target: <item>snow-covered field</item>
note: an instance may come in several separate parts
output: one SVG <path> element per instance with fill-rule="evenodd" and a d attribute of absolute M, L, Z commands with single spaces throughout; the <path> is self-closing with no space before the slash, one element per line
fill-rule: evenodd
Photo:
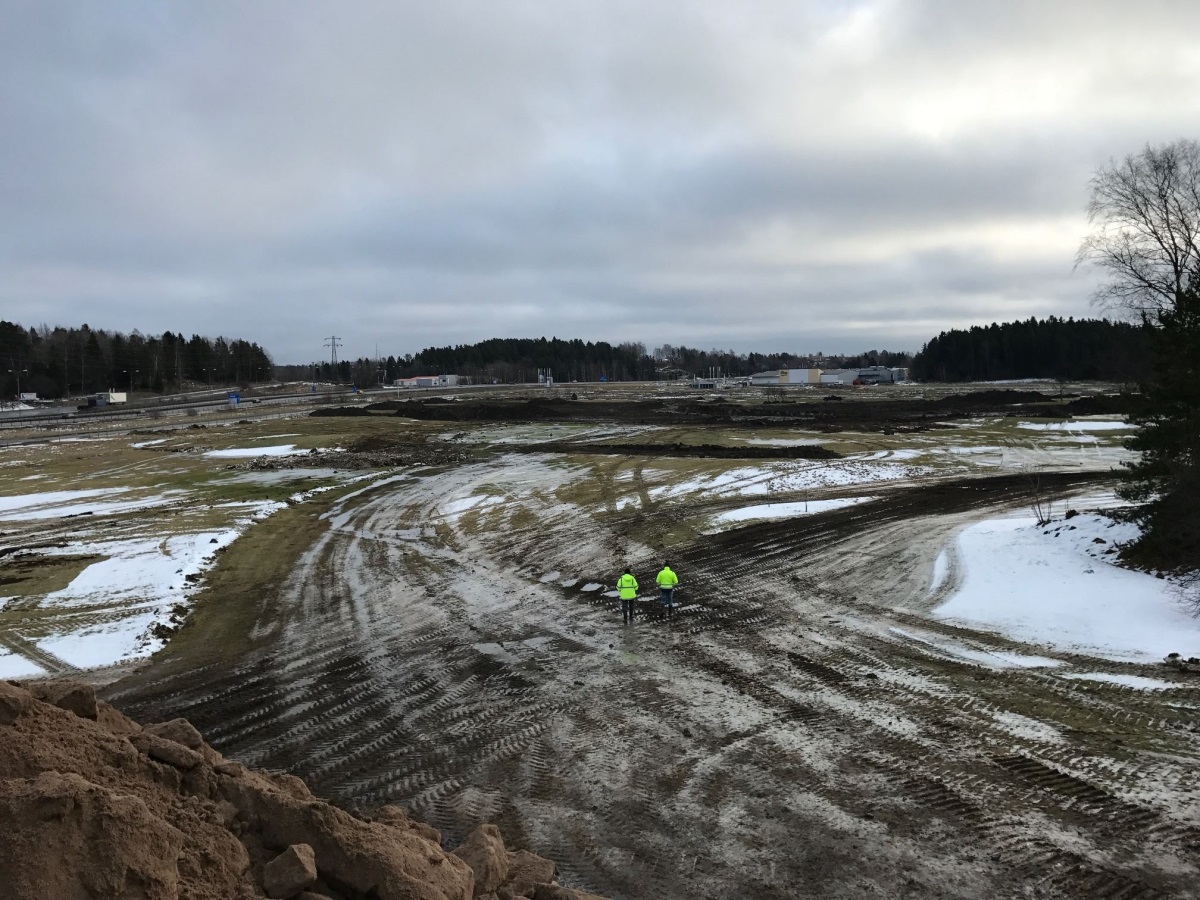
<path fill-rule="evenodd" d="M 1116 566 L 1114 548 L 1137 537 L 1136 527 L 1098 514 L 1084 514 L 1040 528 L 1031 516 L 989 519 L 967 528 L 958 537 L 956 549 L 960 567 L 957 589 L 934 613 L 945 621 L 993 630 L 1023 642 L 1118 661 L 1157 662 L 1171 652 L 1193 655 L 1200 651 L 1200 620 L 1188 613 L 1170 581 Z"/>
<path fill-rule="evenodd" d="M 100 499 L 127 494 L 130 488 L 114 487 L 104 489 L 46 492 L 0 498 L 0 521 L 29 521 L 112 514 L 164 506 L 178 501 L 182 495 L 179 491 L 166 491 L 161 494 L 116 500 Z"/>
<path fill-rule="evenodd" d="M 246 448 L 235 448 L 207 451 L 204 455 L 209 458 L 253 458 L 265 456 L 272 457 L 280 457 L 303 454 L 310 451 L 303 449 L 299 449 L 293 444 L 280 445 Z"/>
<path fill-rule="evenodd" d="M 138 440 L 120 432 L 109 437 L 55 437 L 44 444 L 0 449 L 0 465 L 13 474 L 0 481 L 0 563 L 6 567 L 0 582 L 0 678 L 43 675 L 107 665 L 147 655 L 162 646 L 157 626 L 174 620 L 200 586 L 202 575 L 215 561 L 216 555 L 252 525 L 284 507 L 360 476 L 328 469 L 299 469 L 274 472 L 230 472 L 224 462 L 241 458 L 303 454 L 309 451 L 278 439 L 299 435 L 247 434 L 230 449 L 191 448 L 196 433 Z M 143 451 L 171 444 L 177 452 L 168 454 Z"/>
<path fill-rule="evenodd" d="M 740 508 L 722 513 L 713 518 L 713 524 L 718 526 L 734 523 L 809 515 L 816 514 L 874 500 L 874 497 L 850 497 L 808 501 L 763 504 Z"/>
<path fill-rule="evenodd" d="M 648 495 L 655 500 L 690 496 L 718 498 L 741 496 L 767 496 L 775 494 L 909 479 L 931 473 L 918 467 L 869 458 L 822 461 L 807 460 L 738 467 L 723 472 L 686 479 L 680 482 L 652 487 Z"/>
<path fill-rule="evenodd" d="M 1045 423 L 1021 422 L 1017 427 L 1026 430 L 1068 432 L 1130 430 L 1130 426 L 1124 421 L 1071 420 L 1073 421 Z"/>
<path fill-rule="evenodd" d="M 35 625 L 8 635 L 73 668 L 91 668 L 147 655 L 163 645 L 153 634 L 152 627 L 169 619 L 174 609 L 194 592 L 200 575 L 214 562 L 217 552 L 231 543 L 253 522 L 263 519 L 284 505 L 274 501 L 251 501 L 221 506 L 230 507 L 227 525 L 219 529 L 190 531 L 186 521 L 173 524 L 174 533 L 147 533 L 146 529 L 134 528 L 144 536 L 108 539 L 103 528 L 106 516 L 158 507 L 179 498 L 138 499 L 122 503 L 88 502 L 88 515 L 100 520 L 96 527 L 73 530 L 74 538 L 37 551 L 40 559 L 52 564 L 57 557 L 95 558 L 64 587 L 36 597 L 4 595 L 0 587 L 0 612 L 19 604 L 23 612 L 33 603 L 39 612 Z M 47 505 L 47 494 L 32 495 L 32 502 L 22 508 L 13 497 L 2 498 L 8 510 L 5 521 L 46 520 L 82 506 L 79 495 L 96 493 L 88 491 L 64 491 L 57 506 Z M 36 661 L 9 651 L 0 653 L 0 678 L 48 674 Z"/>

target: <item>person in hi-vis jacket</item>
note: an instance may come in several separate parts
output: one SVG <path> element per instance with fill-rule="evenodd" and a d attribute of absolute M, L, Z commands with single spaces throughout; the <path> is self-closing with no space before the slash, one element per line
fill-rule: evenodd
<path fill-rule="evenodd" d="M 617 582 L 617 587 L 621 603 L 624 624 L 629 624 L 633 620 L 638 587 L 638 582 L 627 566 Z"/>

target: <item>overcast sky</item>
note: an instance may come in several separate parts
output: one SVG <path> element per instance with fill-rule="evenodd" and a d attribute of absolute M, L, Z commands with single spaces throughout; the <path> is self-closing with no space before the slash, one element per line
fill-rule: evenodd
<path fill-rule="evenodd" d="M 1200 137 L 1200 2 L 1039 2 L 907 2 L 606 0 L 185 3 L 0 0 L 0 318 L 22 322 L 237 336 L 262 343 L 280 363 L 324 357 L 323 337 L 341 336 L 343 357 L 386 355 L 498 336 L 550 336 L 796 352 L 913 349 L 944 328 L 1044 315 L 1090 315 L 1095 273 L 1072 265 L 1086 222 L 1087 181 L 1099 165 L 1150 143 Z"/>

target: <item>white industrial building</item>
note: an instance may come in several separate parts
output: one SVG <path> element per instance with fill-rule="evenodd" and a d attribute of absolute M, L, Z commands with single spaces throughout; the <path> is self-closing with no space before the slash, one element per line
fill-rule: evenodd
<path fill-rule="evenodd" d="M 907 381 L 908 369 L 879 366 L 871 366 L 862 368 L 846 369 L 824 369 L 812 368 L 771 370 L 753 374 L 750 380 L 752 385 L 762 387 L 809 385 L 845 385 L 895 383 Z"/>
<path fill-rule="evenodd" d="M 460 375 L 438 375 L 436 376 L 420 376 L 408 378 L 400 378 L 393 380 L 392 386 L 400 388 L 431 388 L 460 386 Z"/>
<path fill-rule="evenodd" d="M 751 376 L 751 383 L 756 386 L 814 385 L 820 383 L 821 370 L 813 368 L 803 368 L 799 369 L 782 369 L 756 373 Z"/>
<path fill-rule="evenodd" d="M 851 385 L 858 381 L 859 374 L 857 369 L 835 369 L 833 370 L 823 370 L 820 376 L 819 383 L 823 385 Z"/>
<path fill-rule="evenodd" d="M 872 366 L 854 369 L 825 370 L 821 375 L 819 383 L 828 385 L 845 384 L 889 384 L 907 380 L 907 369 L 881 366 Z"/>

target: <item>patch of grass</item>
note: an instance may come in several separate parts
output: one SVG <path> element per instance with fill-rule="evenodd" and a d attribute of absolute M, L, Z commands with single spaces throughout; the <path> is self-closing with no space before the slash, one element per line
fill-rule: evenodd
<path fill-rule="evenodd" d="M 89 565 L 102 561 L 105 557 L 98 555 L 15 555 L 0 561 L 0 598 L 17 598 L 42 595 L 63 589 Z M 0 623 L 4 614 L 0 611 Z"/>
<path fill-rule="evenodd" d="M 255 643 L 254 628 L 259 622 L 276 622 L 283 616 L 278 604 L 278 588 L 285 583 L 297 560 L 317 539 L 328 525 L 318 517 L 332 504 L 334 497 L 283 510 L 249 530 L 220 554 L 217 564 L 207 573 L 204 586 L 194 599 L 193 610 L 184 625 L 159 654 L 158 658 L 186 660 L 191 665 L 214 660 L 231 661 L 241 658 Z"/>

